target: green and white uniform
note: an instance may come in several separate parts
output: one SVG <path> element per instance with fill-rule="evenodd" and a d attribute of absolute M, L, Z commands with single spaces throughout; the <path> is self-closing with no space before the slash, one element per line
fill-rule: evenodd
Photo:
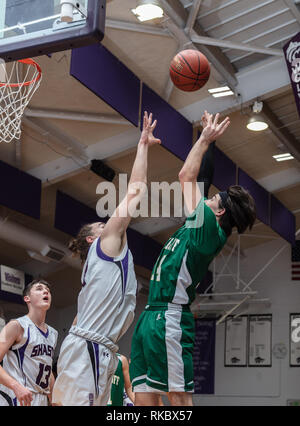
<path fill-rule="evenodd" d="M 113 376 L 111 390 L 110 398 L 107 405 L 112 406 L 123 406 L 124 384 L 124 379 L 122 363 L 121 356 L 117 353 L 118 359 L 118 365 L 116 370 Z"/>
<path fill-rule="evenodd" d="M 163 248 L 153 269 L 150 284 L 148 303 L 140 317 L 136 326 L 132 341 L 130 375 L 134 391 L 167 392 L 193 392 L 194 385 L 193 378 L 194 317 L 190 311 L 190 305 L 195 298 L 195 289 L 206 273 L 209 265 L 225 244 L 227 238 L 225 233 L 219 225 L 212 210 L 204 203 L 206 199 L 202 198 L 194 212 L 187 218 L 185 223 L 167 242 Z"/>

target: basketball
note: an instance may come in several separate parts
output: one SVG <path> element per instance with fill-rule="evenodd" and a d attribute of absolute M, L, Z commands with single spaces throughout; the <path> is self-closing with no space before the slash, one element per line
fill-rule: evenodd
<path fill-rule="evenodd" d="M 206 84 L 209 78 L 210 74 L 210 66 L 206 57 L 202 53 L 197 50 L 188 49 L 180 52 L 172 59 L 170 66 L 170 76 L 172 81 L 177 88 L 183 91 L 190 92 L 197 91 Z"/>

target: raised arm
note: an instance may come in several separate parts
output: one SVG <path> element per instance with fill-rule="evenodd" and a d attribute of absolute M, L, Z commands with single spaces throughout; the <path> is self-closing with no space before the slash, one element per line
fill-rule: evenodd
<path fill-rule="evenodd" d="M 209 145 L 224 133 L 230 123 L 228 116 L 219 124 L 218 122 L 219 118 L 219 114 L 216 114 L 215 118 L 211 115 L 206 110 L 202 118 L 204 127 L 200 137 L 196 142 L 188 155 L 182 168 L 179 173 L 179 178 L 181 185 L 187 210 L 189 214 L 193 212 L 200 200 L 202 195 L 197 183 L 199 172 L 203 158 L 208 149 Z"/>
<path fill-rule="evenodd" d="M 148 116 L 148 112 L 144 112 L 143 121 L 143 127 L 140 139 L 138 145 L 135 160 L 133 165 L 130 179 L 126 196 L 119 205 L 114 213 L 105 226 L 105 227 L 101 236 L 101 248 L 108 256 L 117 256 L 123 248 L 126 241 L 126 231 L 132 217 L 136 210 L 138 204 L 145 193 L 147 185 L 148 148 L 153 145 L 162 143 L 161 141 L 153 136 L 153 132 L 157 123 L 156 119 L 152 124 L 152 113 Z"/>
<path fill-rule="evenodd" d="M 199 173 L 197 179 L 197 181 L 203 183 L 204 187 L 204 194 L 203 192 L 204 197 L 208 198 L 209 190 L 210 187 L 213 181 L 214 171 L 214 159 L 215 145 L 215 141 L 211 142 L 213 143 L 210 143 L 208 148 L 206 152 L 203 157 L 202 162 Z"/>

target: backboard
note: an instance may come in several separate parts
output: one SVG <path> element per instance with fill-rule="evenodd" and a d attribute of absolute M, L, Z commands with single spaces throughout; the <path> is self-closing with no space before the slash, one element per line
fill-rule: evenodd
<path fill-rule="evenodd" d="M 101 41 L 104 35 L 106 0 L 0 0 L 0 58 L 7 62 L 41 55 L 87 45 Z"/>

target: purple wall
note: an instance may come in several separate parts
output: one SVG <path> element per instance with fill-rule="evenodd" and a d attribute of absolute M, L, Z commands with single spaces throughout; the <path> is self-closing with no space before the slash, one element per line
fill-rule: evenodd
<path fill-rule="evenodd" d="M 140 87 L 140 80 L 120 61 L 103 46 L 100 44 L 90 46 L 76 49 L 72 51 L 70 74 L 79 81 L 96 95 L 108 104 L 130 122 L 138 127 L 139 113 Z"/>
<path fill-rule="evenodd" d="M 295 245 L 295 216 L 275 197 L 271 194 L 271 222 L 270 224 L 272 229 L 289 242 L 293 245 Z"/>
<path fill-rule="evenodd" d="M 215 161 L 214 172 L 213 184 L 221 191 L 225 191 L 229 186 L 236 184 L 236 166 L 234 162 L 222 152 L 219 148 L 215 147 L 214 157 Z"/>
<path fill-rule="evenodd" d="M 257 214 L 257 218 L 267 225 L 270 226 L 270 218 L 269 199 L 270 195 L 267 190 L 266 190 L 261 186 L 241 169 L 238 169 L 238 183 L 250 192 L 255 201 L 256 205 Z"/>
<path fill-rule="evenodd" d="M 0 204 L 36 219 L 40 219 L 41 191 L 41 180 L 30 175 L 4 162 L 0 161 Z"/>

